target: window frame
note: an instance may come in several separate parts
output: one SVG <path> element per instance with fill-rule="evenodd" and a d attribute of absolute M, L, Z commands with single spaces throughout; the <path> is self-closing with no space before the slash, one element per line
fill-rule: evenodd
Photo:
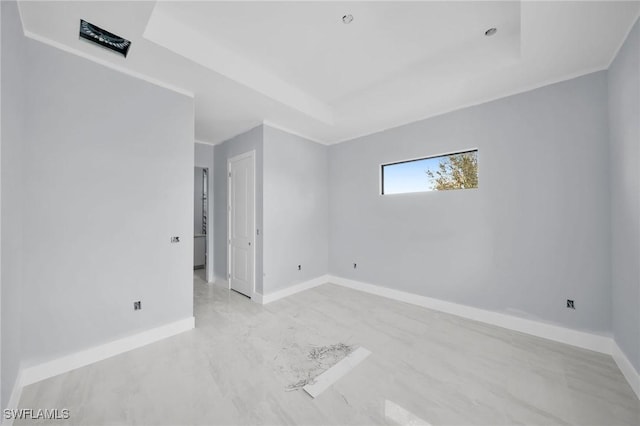
<path fill-rule="evenodd" d="M 479 148 L 475 147 L 461 150 L 453 151 L 441 154 L 432 155 L 424 157 L 418 157 L 410 159 L 385 163 L 381 163 L 379 166 L 379 173 L 380 177 L 379 182 L 379 196 L 387 196 L 425 193 L 436 192 L 447 192 L 434 190 L 409 192 L 385 194 L 384 189 L 384 167 L 413 162 L 432 159 L 436 158 L 468 153 L 475 152 L 477 157 L 479 157 Z M 478 189 L 476 188 L 465 188 L 468 189 Z"/>

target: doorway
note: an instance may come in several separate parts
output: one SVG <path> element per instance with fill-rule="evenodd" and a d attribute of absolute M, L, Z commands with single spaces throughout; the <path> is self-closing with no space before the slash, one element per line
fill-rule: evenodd
<path fill-rule="evenodd" d="M 228 275 L 230 288 L 251 298 L 255 290 L 255 165 L 255 151 L 251 151 L 232 158 L 228 162 Z"/>
<path fill-rule="evenodd" d="M 207 168 L 195 167 L 194 172 L 194 259 L 193 263 L 194 273 L 204 281 L 207 281 L 206 273 L 209 260 L 209 251 L 207 234 L 209 217 L 208 218 L 209 204 L 209 172 Z"/>

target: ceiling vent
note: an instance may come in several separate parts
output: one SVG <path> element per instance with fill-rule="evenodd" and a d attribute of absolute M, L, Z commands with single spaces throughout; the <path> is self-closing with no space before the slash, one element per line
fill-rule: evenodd
<path fill-rule="evenodd" d="M 100 46 L 121 54 L 126 57 L 132 42 L 105 30 L 84 20 L 80 19 L 80 29 L 79 34 L 80 38 L 94 43 Z"/>

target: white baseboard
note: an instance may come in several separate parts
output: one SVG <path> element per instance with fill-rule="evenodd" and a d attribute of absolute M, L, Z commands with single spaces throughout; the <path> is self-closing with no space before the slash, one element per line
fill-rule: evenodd
<path fill-rule="evenodd" d="M 627 357 L 614 340 L 612 347 L 612 356 L 622 373 L 639 399 L 640 401 L 640 373 L 636 370 Z"/>
<path fill-rule="evenodd" d="M 24 386 L 70 371 L 129 351 L 164 339 L 194 328 L 195 324 L 195 317 L 189 317 L 133 335 L 77 352 L 73 354 L 22 369 L 20 386 Z"/>
<path fill-rule="evenodd" d="M 251 301 L 254 302 L 258 304 L 264 304 L 264 299 L 262 294 L 257 292 L 254 292 L 251 297 Z"/>
<path fill-rule="evenodd" d="M 267 304 L 305 290 L 310 289 L 329 282 L 329 275 L 324 275 L 313 279 L 297 284 L 275 292 L 263 295 L 255 292 L 255 298 L 251 298 L 258 303 Z"/>
<path fill-rule="evenodd" d="M 559 326 L 509 315 L 427 297 L 366 283 L 329 275 L 329 282 L 353 289 L 443 312 L 470 319 L 525 333 L 555 341 L 611 355 L 612 345 L 612 339 L 608 336 L 588 333 Z"/>
<path fill-rule="evenodd" d="M 640 375 L 614 341 L 608 336 L 587 333 L 550 324 L 431 298 L 362 282 L 329 275 L 325 275 L 266 295 L 254 292 L 254 299 L 257 303 L 266 304 L 326 283 L 331 283 L 372 294 L 482 322 L 587 349 L 611 355 L 640 400 Z M 11 409 L 17 408 L 23 387 L 28 385 L 99 361 L 149 344 L 194 328 L 194 318 L 190 317 L 134 335 L 88 349 L 44 363 L 22 369 L 19 373 L 7 407 Z M 12 425 L 12 420 L 5 420 L 2 425 Z M 216 284 L 223 284 L 224 280 L 216 280 Z"/>

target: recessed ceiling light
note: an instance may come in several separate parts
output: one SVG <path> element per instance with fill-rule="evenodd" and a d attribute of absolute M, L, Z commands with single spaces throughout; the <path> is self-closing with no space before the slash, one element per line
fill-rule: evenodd
<path fill-rule="evenodd" d="M 349 14 L 347 14 L 342 17 L 342 20 L 344 24 L 348 24 L 352 22 L 354 18 L 353 15 Z"/>
<path fill-rule="evenodd" d="M 493 27 L 495 28 L 491 28 L 485 31 L 485 36 L 491 36 L 497 33 L 497 28 Z"/>

